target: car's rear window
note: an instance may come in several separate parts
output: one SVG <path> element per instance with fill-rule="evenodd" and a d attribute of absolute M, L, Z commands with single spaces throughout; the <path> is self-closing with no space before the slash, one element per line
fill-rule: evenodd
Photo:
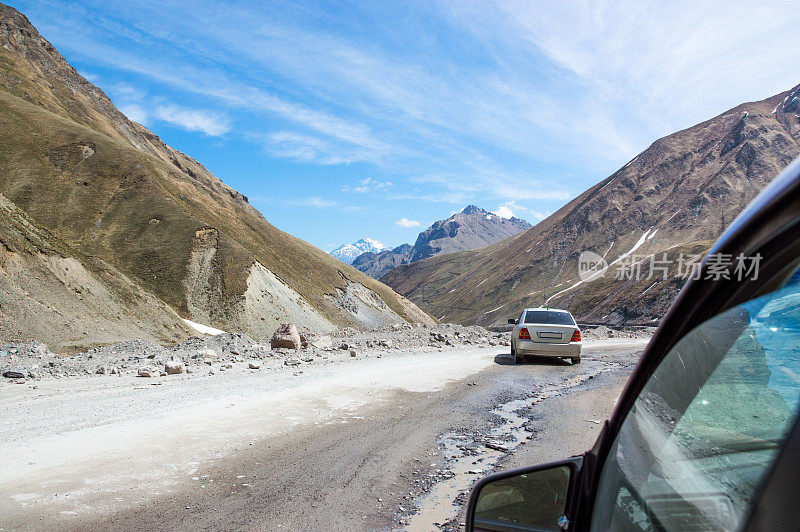
<path fill-rule="evenodd" d="M 575 325 L 575 322 L 572 316 L 567 312 L 540 310 L 536 310 L 534 311 L 526 311 L 524 323 L 529 324 L 543 324 L 566 325 Z"/>

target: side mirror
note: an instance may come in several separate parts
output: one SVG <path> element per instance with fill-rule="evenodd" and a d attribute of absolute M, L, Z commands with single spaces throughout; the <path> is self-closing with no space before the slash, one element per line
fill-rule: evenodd
<path fill-rule="evenodd" d="M 512 318 L 510 319 L 508 319 L 508 324 L 516 325 L 517 324 L 517 320 Z"/>
<path fill-rule="evenodd" d="M 472 490 L 467 511 L 466 532 L 545 531 L 555 531 L 566 530 L 569 524 L 569 506 L 583 458 L 575 457 L 564 461 L 499 473 L 483 478 Z"/>

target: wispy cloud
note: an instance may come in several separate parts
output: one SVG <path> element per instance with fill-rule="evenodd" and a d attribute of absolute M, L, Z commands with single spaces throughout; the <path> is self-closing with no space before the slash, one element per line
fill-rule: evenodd
<path fill-rule="evenodd" d="M 549 216 L 550 212 L 542 212 L 530 209 L 522 205 L 517 204 L 515 200 L 511 200 L 500 205 L 492 212 L 497 215 L 508 219 L 515 217 L 521 217 L 538 222 Z"/>
<path fill-rule="evenodd" d="M 111 73 L 107 90 L 116 104 L 133 119 L 158 125 L 168 107 L 170 123 L 206 135 L 245 140 L 238 152 L 275 166 L 275 172 L 254 172 L 254 182 L 301 162 L 304 182 L 316 182 L 318 199 L 345 209 L 342 193 L 362 193 L 359 209 L 371 201 L 394 199 L 388 225 L 401 216 L 427 217 L 413 206 L 421 200 L 444 212 L 465 203 L 504 207 L 532 222 L 606 176 L 660 136 L 698 122 L 743 101 L 762 98 L 789 88 L 800 80 L 789 66 L 800 61 L 800 13 L 790 0 L 765 0 L 757 4 L 684 0 L 656 3 L 568 0 L 556 3 L 514 0 L 360 3 L 344 11 L 323 4 L 199 2 L 115 2 L 112 9 L 100 0 L 35 2 L 20 0 L 44 35 L 98 82 Z M 261 183 L 255 183 L 250 195 L 257 196 Z M 370 182 L 353 182 L 367 174 Z"/>
<path fill-rule="evenodd" d="M 141 105 L 132 103 L 118 105 L 118 107 L 121 112 L 131 120 L 143 124 L 147 124 L 148 120 L 148 113 Z"/>
<path fill-rule="evenodd" d="M 359 193 L 366 193 L 389 189 L 394 184 L 390 181 L 382 181 L 371 178 L 366 178 L 358 181 L 358 185 L 353 186 L 349 184 L 341 188 L 344 191 Z"/>
<path fill-rule="evenodd" d="M 337 205 L 335 201 L 321 198 L 323 197 L 313 196 L 312 197 L 289 199 L 284 202 L 285 204 L 289 205 L 310 207 L 317 208 L 322 208 L 333 207 Z"/>
<path fill-rule="evenodd" d="M 401 227 L 408 228 L 420 227 L 422 224 L 418 221 L 408 219 L 404 217 L 395 222 L 395 224 Z"/>
<path fill-rule="evenodd" d="M 211 136 L 220 136 L 231 131 L 231 123 L 230 118 L 223 114 L 197 109 L 189 109 L 173 104 L 158 106 L 155 111 L 155 116 L 159 119 L 188 131 L 199 131 Z"/>
<path fill-rule="evenodd" d="M 286 131 L 271 132 L 265 136 L 257 134 L 252 135 L 253 138 L 264 138 L 263 142 L 267 151 L 274 156 L 322 165 L 347 164 L 355 162 L 374 162 L 374 155 L 371 151 L 345 143 L 325 139 L 317 136 Z"/>

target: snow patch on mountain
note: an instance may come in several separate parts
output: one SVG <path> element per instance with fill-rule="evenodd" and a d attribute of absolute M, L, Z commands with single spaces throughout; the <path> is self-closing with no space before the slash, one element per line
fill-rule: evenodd
<path fill-rule="evenodd" d="M 357 257 L 367 252 L 378 253 L 389 249 L 384 245 L 380 241 L 368 238 L 364 238 L 354 243 L 343 245 L 329 253 L 339 260 L 347 264 L 352 264 Z"/>

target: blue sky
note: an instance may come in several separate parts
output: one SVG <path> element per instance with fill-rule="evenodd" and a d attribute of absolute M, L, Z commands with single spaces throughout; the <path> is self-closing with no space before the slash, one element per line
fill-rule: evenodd
<path fill-rule="evenodd" d="M 470 203 L 507 215 L 514 214 L 534 223 L 627 162 L 656 138 L 697 123 L 744 101 L 758 100 L 800 84 L 800 14 L 794 2 L 514 2 L 424 1 L 343 3 L 90 1 L 11 1 L 82 74 L 105 91 L 124 113 L 153 130 L 169 144 L 196 158 L 224 181 L 246 195 L 271 223 L 326 250 L 369 236 L 392 246 L 413 241 L 421 229 Z"/>

